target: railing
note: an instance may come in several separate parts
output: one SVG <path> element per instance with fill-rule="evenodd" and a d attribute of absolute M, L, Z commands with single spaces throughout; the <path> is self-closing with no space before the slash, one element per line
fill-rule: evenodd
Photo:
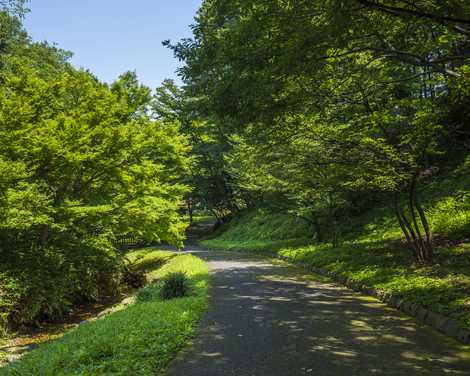
<path fill-rule="evenodd" d="M 114 243 L 114 245 L 118 248 L 125 248 L 123 249 L 142 246 L 146 244 L 146 241 L 132 233 L 130 233 L 125 235 L 117 237 Z"/>

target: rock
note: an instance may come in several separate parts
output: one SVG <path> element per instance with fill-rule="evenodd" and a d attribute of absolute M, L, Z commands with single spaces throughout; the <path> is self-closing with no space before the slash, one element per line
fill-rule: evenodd
<path fill-rule="evenodd" d="M 462 329 L 460 329 L 457 334 L 457 339 L 462 342 L 468 344 L 470 344 L 470 330 Z"/>
<path fill-rule="evenodd" d="M 421 322 L 425 323 L 426 318 L 429 313 L 430 312 L 426 309 L 420 306 L 417 311 L 416 314 L 416 318 Z"/>
<path fill-rule="evenodd" d="M 385 297 L 386 293 L 384 291 L 378 290 L 377 293 L 377 298 L 383 302 L 385 302 L 386 297 L 385 299 Z"/>
<path fill-rule="evenodd" d="M 458 335 L 461 329 L 457 322 L 454 320 L 449 318 L 442 328 L 442 331 L 449 336 L 456 338 L 458 338 Z"/>
<path fill-rule="evenodd" d="M 390 293 L 384 292 L 383 291 L 381 299 L 383 302 L 388 304 L 390 301 L 392 297 L 392 295 Z"/>
<path fill-rule="evenodd" d="M 111 312 L 113 311 L 111 310 L 113 309 L 109 308 L 107 309 L 106 309 L 98 313 L 97 317 L 100 318 L 104 316 L 105 316 Z"/>
<path fill-rule="evenodd" d="M 375 289 L 372 289 L 372 291 L 371 295 L 379 299 L 380 299 L 380 291 Z"/>
<path fill-rule="evenodd" d="M 429 325 L 438 330 L 442 331 L 443 326 L 444 326 L 449 319 L 449 318 L 437 313 L 433 312 L 428 312 L 428 314 L 425 319 L 425 323 Z"/>

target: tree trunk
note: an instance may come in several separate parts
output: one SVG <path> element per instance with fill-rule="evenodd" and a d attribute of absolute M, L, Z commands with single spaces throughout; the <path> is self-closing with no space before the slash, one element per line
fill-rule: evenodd
<path fill-rule="evenodd" d="M 431 238 L 431 233 L 428 222 L 422 209 L 417 200 L 416 187 L 417 182 L 418 174 L 415 174 L 412 179 L 410 186 L 409 193 L 409 197 L 408 204 L 410 213 L 417 237 L 419 244 L 420 252 L 419 254 L 421 262 L 431 262 L 433 253 L 432 249 Z M 424 238 L 420 226 L 425 230 L 426 238 Z M 415 212 L 420 212 L 421 209 L 421 214 L 419 214 L 419 222 Z"/>
<path fill-rule="evenodd" d="M 340 246 L 340 236 L 338 227 L 338 223 L 336 218 L 333 218 L 332 224 L 333 226 L 333 235 L 332 244 L 333 248 L 336 248 Z"/>
<path fill-rule="evenodd" d="M 317 242 L 322 243 L 324 240 L 323 232 L 322 231 L 322 227 L 319 220 L 317 216 L 315 216 L 313 220 L 313 223 L 315 231 L 316 238 Z"/>
<path fill-rule="evenodd" d="M 426 236 L 426 241 L 428 252 L 427 258 L 431 261 L 433 257 L 433 252 L 432 239 L 433 241 L 432 231 L 423 209 L 421 205 L 418 200 L 417 198 L 415 201 L 415 206 L 420 217 Z"/>
<path fill-rule="evenodd" d="M 418 250 L 415 243 L 414 238 L 415 238 L 414 234 L 407 221 L 405 216 L 402 212 L 399 205 L 398 196 L 397 191 L 394 196 L 394 207 L 395 213 L 399 223 L 401 229 L 405 236 L 408 245 L 412 248 L 414 257 L 418 261 Z"/>
<path fill-rule="evenodd" d="M 41 225 L 40 232 L 40 245 L 44 247 L 47 244 L 49 236 L 49 226 L 47 225 Z"/>
<path fill-rule="evenodd" d="M 190 225 L 194 224 L 193 223 L 193 210 L 192 199 L 190 198 L 186 199 L 187 207 L 189 218 Z"/>
<path fill-rule="evenodd" d="M 413 253 L 416 261 L 423 263 L 427 263 L 431 262 L 433 258 L 432 239 L 432 233 L 424 211 L 417 198 L 416 187 L 418 179 L 418 174 L 415 174 L 410 182 L 408 193 L 407 204 L 409 219 L 400 206 L 398 200 L 398 191 L 395 195 L 394 201 L 395 207 L 395 212 L 401 229 L 405 236 L 408 243 L 413 250 Z"/>
<path fill-rule="evenodd" d="M 416 191 L 416 185 L 417 179 L 416 176 L 413 180 L 410 190 L 410 211 L 412 211 L 413 220 L 419 232 L 420 239 L 422 250 L 422 262 L 431 262 L 433 258 L 432 237 L 432 233 L 424 211 L 419 202 Z M 420 224 L 424 230 L 425 238 L 424 238 L 419 229 Z M 415 210 L 418 214 L 419 218 L 419 224 L 415 212 Z"/>

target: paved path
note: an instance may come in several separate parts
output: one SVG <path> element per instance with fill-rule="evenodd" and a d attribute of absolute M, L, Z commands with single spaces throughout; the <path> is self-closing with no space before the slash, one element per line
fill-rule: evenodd
<path fill-rule="evenodd" d="M 186 351 L 170 367 L 169 376 L 286 376 L 309 375 L 321 376 L 366 375 L 470 375 L 470 350 L 459 346 L 456 342 L 418 324 L 412 319 L 370 298 L 362 296 L 329 282 L 318 280 L 300 269 L 283 263 L 272 263 L 241 254 L 225 252 L 192 251 L 207 261 L 213 273 L 211 293 L 211 305 L 201 325 L 193 346 Z"/>

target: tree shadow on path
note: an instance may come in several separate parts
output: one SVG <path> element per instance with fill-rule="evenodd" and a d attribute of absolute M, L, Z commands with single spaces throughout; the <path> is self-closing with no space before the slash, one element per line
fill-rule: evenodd
<path fill-rule="evenodd" d="M 373 298 L 365 297 L 284 263 L 255 259 L 245 254 L 222 252 L 192 251 L 208 262 L 212 271 L 211 304 L 192 347 L 170 366 L 169 376 L 261 375 L 272 376 L 283 375 L 465 375 L 470 375 L 470 349 L 419 324 L 415 320 L 387 307 Z"/>

